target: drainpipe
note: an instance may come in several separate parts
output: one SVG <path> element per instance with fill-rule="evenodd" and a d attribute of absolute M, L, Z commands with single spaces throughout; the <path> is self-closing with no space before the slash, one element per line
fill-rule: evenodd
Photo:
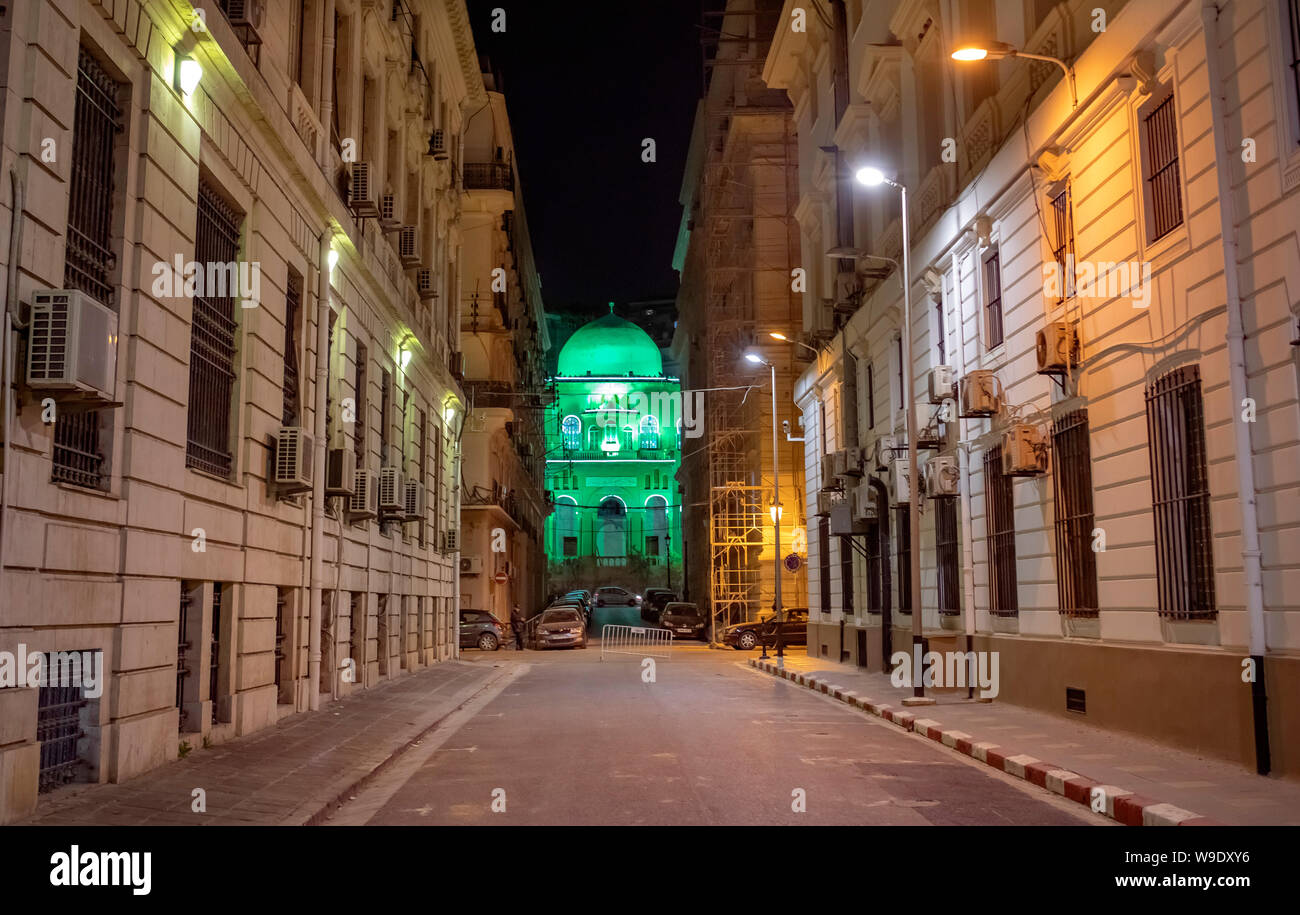
<path fill-rule="evenodd" d="M 8 493 L 10 480 L 14 473 L 10 452 L 12 420 L 13 386 L 10 379 L 13 374 L 13 326 L 11 320 L 11 310 L 17 297 L 19 255 L 23 223 L 24 189 L 16 168 L 11 170 L 12 194 L 11 229 L 4 305 L 0 328 L 4 332 L 3 346 L 0 350 L 0 382 L 3 386 L 3 476 L 0 480 L 0 581 L 3 581 L 5 564 L 4 557 L 4 534 L 8 517 Z"/>
<path fill-rule="evenodd" d="M 970 456 L 965 419 L 957 418 L 959 443 L 958 452 L 960 480 L 959 485 L 962 534 L 962 569 L 963 613 L 965 625 L 965 648 L 967 652 L 973 651 L 973 640 L 976 633 L 975 593 L 970 495 Z M 958 364 L 957 371 L 958 377 L 964 377 L 966 373 L 965 343 L 961 339 L 961 329 L 964 325 L 960 312 L 960 261 L 955 251 L 951 258 L 958 318 L 958 339 L 957 344 Z M 972 669 L 967 676 L 968 698 L 974 698 L 975 669 L 972 661 Z"/>
<path fill-rule="evenodd" d="M 330 299 L 331 295 L 329 258 L 331 235 L 327 226 L 320 239 L 313 445 L 313 465 L 311 565 L 309 599 L 309 709 L 316 712 L 320 705 L 321 635 L 321 599 L 323 587 L 323 547 L 324 541 L 327 408 L 326 392 L 329 356 Z"/>
<path fill-rule="evenodd" d="M 1219 53 L 1218 8 L 1212 0 L 1205 0 L 1201 10 L 1207 57 L 1207 69 L 1216 157 L 1216 170 L 1228 320 L 1227 343 L 1232 404 L 1240 404 L 1248 396 L 1243 311 L 1239 288 L 1236 217 L 1229 165 L 1230 161 L 1223 73 Z M 1234 425 L 1235 461 L 1242 514 L 1243 568 L 1249 635 L 1249 652 L 1254 668 L 1252 698 L 1257 772 L 1262 775 L 1270 773 L 1271 761 L 1264 668 L 1266 645 L 1262 585 L 1261 556 L 1257 519 L 1257 499 L 1249 425 L 1238 420 Z"/>

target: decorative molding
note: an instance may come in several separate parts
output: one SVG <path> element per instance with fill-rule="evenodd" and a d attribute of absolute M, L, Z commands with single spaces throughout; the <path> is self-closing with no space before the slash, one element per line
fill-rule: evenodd
<path fill-rule="evenodd" d="M 898 117 L 901 101 L 900 61 L 903 52 L 901 47 L 875 48 L 876 54 L 871 55 L 876 59 L 868 72 L 865 64 L 862 72 L 868 73 L 862 81 L 861 93 L 883 123 L 892 123 Z"/>

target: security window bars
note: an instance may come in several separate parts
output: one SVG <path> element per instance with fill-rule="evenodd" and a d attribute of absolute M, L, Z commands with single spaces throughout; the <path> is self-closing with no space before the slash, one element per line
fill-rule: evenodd
<path fill-rule="evenodd" d="M 1056 301 L 1063 301 L 1074 294 L 1074 229 L 1072 219 L 1071 190 L 1069 183 L 1052 198 L 1050 219 L 1053 232 L 1053 257 L 1058 267 L 1061 285 L 1061 292 Z"/>
<path fill-rule="evenodd" d="M 1057 584 L 1060 612 L 1068 616 L 1093 617 L 1098 616 L 1098 594 L 1095 555 L 1092 546 L 1094 523 L 1088 417 L 1085 410 L 1077 410 L 1061 417 L 1053 423 L 1053 440 Z"/>
<path fill-rule="evenodd" d="M 176 685 L 175 705 L 179 711 L 179 726 L 184 732 L 188 717 L 184 702 L 184 692 L 186 679 L 192 674 L 189 666 L 191 645 L 188 638 L 189 626 L 189 614 L 191 607 L 191 596 L 194 586 L 193 582 L 182 582 L 178 619 Z"/>
<path fill-rule="evenodd" d="M 1151 242 L 1160 239 L 1183 223 L 1183 215 L 1180 188 L 1180 176 L 1176 117 L 1173 91 L 1144 118 L 1148 193 L 1149 197 Z"/>
<path fill-rule="evenodd" d="M 37 738 L 40 744 L 40 763 L 38 789 L 40 793 L 48 792 L 75 780 L 82 765 L 77 750 L 79 741 L 85 736 L 80 724 L 82 709 L 87 704 L 81 686 L 56 686 L 40 685 L 38 699 Z M 52 669 L 54 658 L 53 654 L 45 654 L 46 669 Z"/>
<path fill-rule="evenodd" d="M 582 438 L 582 426 L 580 418 L 575 415 L 569 415 L 562 420 L 562 433 L 563 447 L 568 450 L 581 450 Z"/>
<path fill-rule="evenodd" d="M 230 477 L 233 469 L 233 457 L 230 445 L 230 419 L 234 381 L 235 328 L 235 289 L 212 288 L 205 282 L 201 295 L 194 296 L 191 341 L 186 465 L 220 477 Z M 208 279 L 220 271 L 207 269 L 209 265 L 235 264 L 238 256 L 240 227 L 240 216 L 207 183 L 199 183 L 195 259 Z"/>
<path fill-rule="evenodd" d="M 989 611 L 994 616 L 1014 616 L 1018 614 L 1018 599 L 1012 478 L 1002 473 L 1002 449 L 996 446 L 984 454 L 987 542 L 989 574 Z"/>
<path fill-rule="evenodd" d="M 827 614 L 831 612 L 830 573 L 830 540 L 828 519 L 822 516 L 819 520 L 819 576 L 818 574 L 821 612 Z"/>
<path fill-rule="evenodd" d="M 938 600 L 939 614 L 944 615 L 959 615 L 961 611 L 959 566 L 958 557 L 959 546 L 957 512 L 957 500 L 952 498 L 935 500 L 935 506 Z"/>
<path fill-rule="evenodd" d="M 875 401 L 873 367 L 870 363 L 866 365 L 865 379 L 866 377 L 867 405 L 867 410 L 868 430 L 874 429 L 875 425 L 875 412 L 874 405 Z"/>
<path fill-rule="evenodd" d="M 391 422 L 390 413 L 392 394 L 391 390 L 392 376 L 390 372 L 384 369 L 381 376 L 380 435 L 380 447 L 381 467 L 389 466 L 390 454 L 389 456 L 390 428 Z"/>
<path fill-rule="evenodd" d="M 354 424 L 353 435 L 358 467 L 363 468 L 367 466 L 366 438 L 367 382 L 368 349 L 359 339 L 356 346 L 356 360 L 354 368 Z"/>
<path fill-rule="evenodd" d="M 427 417 L 423 408 L 415 407 L 415 433 L 417 437 L 417 454 L 416 481 L 421 485 L 425 484 L 427 472 Z M 417 520 L 417 534 L 419 547 L 424 547 L 426 539 L 426 518 L 423 512 Z"/>
<path fill-rule="evenodd" d="M 946 364 L 946 332 L 944 308 L 942 297 L 937 297 L 934 303 L 934 308 L 936 323 L 936 348 L 937 364 Z"/>
<path fill-rule="evenodd" d="M 274 658 L 274 681 L 279 698 L 286 679 L 286 669 L 288 658 L 286 650 L 286 644 L 288 631 L 287 626 L 286 615 L 289 602 L 289 588 L 277 588 L 275 645 Z"/>
<path fill-rule="evenodd" d="M 366 601 L 366 592 L 350 592 L 349 640 L 348 645 L 349 653 L 360 672 L 358 679 L 362 677 L 365 666 Z"/>
<path fill-rule="evenodd" d="M 909 506 L 903 505 L 896 508 L 896 514 L 898 522 L 897 551 L 897 566 L 900 612 L 909 616 L 912 612 L 912 601 L 910 563 L 910 525 Z"/>
<path fill-rule="evenodd" d="M 286 290 L 286 305 L 284 351 L 282 425 L 287 426 L 294 426 L 298 424 L 299 412 L 299 373 L 297 331 L 301 299 L 301 280 L 296 273 L 289 272 Z"/>
<path fill-rule="evenodd" d="M 867 612 L 872 613 L 881 613 L 884 603 L 884 591 L 886 584 L 884 563 L 882 563 L 882 546 L 884 542 L 883 525 L 879 524 L 870 526 L 870 531 L 865 538 L 866 564 L 867 579 L 866 586 Z"/>
<path fill-rule="evenodd" d="M 847 537 L 840 537 L 839 542 L 840 568 L 841 578 L 841 609 L 843 615 L 851 617 L 854 613 L 854 604 L 855 592 L 853 553 L 852 545 Z"/>
<path fill-rule="evenodd" d="M 1288 16 L 1289 54 L 1290 59 L 1288 66 L 1292 75 L 1292 84 L 1291 88 L 1295 96 L 1294 100 L 1297 117 L 1300 118 L 1300 0 L 1288 0 L 1287 9 Z M 1300 134 L 1296 134 L 1296 142 L 1300 144 Z"/>
<path fill-rule="evenodd" d="M 1003 325 L 1002 294 L 1000 272 L 1000 256 L 997 250 L 993 250 L 984 260 L 984 272 L 987 348 L 992 349 L 1002 344 L 1004 337 Z"/>
<path fill-rule="evenodd" d="M 209 644 L 210 653 L 209 664 L 209 695 L 212 723 L 219 723 L 219 698 L 221 659 L 222 583 L 213 583 L 213 601 L 211 611 L 211 626 Z"/>
<path fill-rule="evenodd" d="M 112 238 L 115 146 L 123 115 L 117 101 L 121 87 L 90 54 L 81 48 L 79 56 L 70 173 L 64 283 L 68 288 L 80 290 L 111 309 L 115 306 L 110 277 L 115 264 Z M 89 488 L 102 488 L 104 456 L 100 442 L 100 412 L 60 410 L 55 421 L 52 472 L 53 480 Z"/>
<path fill-rule="evenodd" d="M 1214 619 L 1216 612 L 1211 522 L 1202 397 L 1199 366 L 1188 364 L 1158 379 L 1146 389 L 1147 415 L 1155 528 L 1159 615 L 1173 619 Z"/>

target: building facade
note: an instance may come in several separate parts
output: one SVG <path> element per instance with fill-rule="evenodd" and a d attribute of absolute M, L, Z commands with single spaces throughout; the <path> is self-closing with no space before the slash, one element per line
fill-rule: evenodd
<path fill-rule="evenodd" d="M 311 0 L 266 4 L 264 15 L 230 20 L 219 4 L 39 0 L 10 6 L 4 36 L 4 196 L 6 312 L 18 327 L 4 370 L 18 383 L 5 420 L 0 547 L 0 649 L 9 654 L 86 653 L 104 664 L 99 687 L 8 682 L 0 692 L 0 821 L 31 813 L 40 793 L 74 781 L 121 782 L 195 749 L 234 738 L 456 653 L 459 440 L 466 399 L 449 366 L 459 349 L 461 138 L 465 115 L 486 101 L 463 1 Z"/>
<path fill-rule="evenodd" d="M 810 540 L 812 603 L 808 651 L 878 670 L 911 644 L 911 613 L 921 612 L 928 647 L 999 652 L 1001 698 L 1281 773 L 1300 773 L 1300 609 L 1294 596 L 1300 557 L 1291 546 L 1300 524 L 1300 413 L 1296 323 L 1300 308 L 1300 88 L 1295 79 L 1300 11 L 1294 1 L 1006 3 L 832 1 L 828 20 L 810 16 L 801 30 L 791 1 L 766 63 L 765 80 L 792 97 L 799 134 L 801 248 L 810 281 L 802 318 L 821 350 L 794 392 L 805 419 L 808 500 L 822 501 Z M 910 594 L 904 421 L 916 409 L 922 460 L 921 594 Z M 909 191 L 911 324 L 903 326 L 902 257 L 901 194 L 891 186 L 860 187 L 852 176 L 872 165 Z M 995 40 L 1065 62 L 1017 59 L 957 62 L 949 54 L 961 44 Z M 905 364 L 903 334 L 911 334 L 914 358 Z"/>
<path fill-rule="evenodd" d="M 546 530 L 550 584 L 556 592 L 614 583 L 637 591 L 647 587 L 681 588 L 682 540 L 676 476 L 681 454 L 681 394 L 678 379 L 664 374 L 660 349 L 643 329 L 614 314 L 612 305 L 609 314 L 586 324 L 570 336 L 558 355 L 558 372 L 554 379 L 556 398 L 547 420 L 547 480 L 555 506 Z"/>
<path fill-rule="evenodd" d="M 463 276 L 460 308 L 463 361 L 468 417 L 463 437 L 463 481 L 461 521 L 461 606 L 487 610 L 505 623 L 515 602 L 529 615 L 542 599 L 546 572 L 544 523 L 549 509 L 545 494 L 544 412 L 549 401 L 544 360 L 550 345 L 538 274 L 534 262 L 504 97 L 493 74 L 484 74 L 489 106 L 473 116 L 466 129 L 466 185 L 462 218 Z"/>

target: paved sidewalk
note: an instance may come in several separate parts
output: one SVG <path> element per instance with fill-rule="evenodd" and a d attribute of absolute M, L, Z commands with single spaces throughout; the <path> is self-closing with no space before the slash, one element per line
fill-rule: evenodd
<path fill-rule="evenodd" d="M 319 712 L 296 714 L 263 731 L 208 749 L 196 749 L 189 756 L 123 783 L 69 788 L 42 799 L 36 815 L 22 823 L 29 825 L 297 825 L 318 822 L 340 798 L 344 800 L 378 770 L 465 702 L 506 674 L 508 668 L 452 660 L 435 665 L 336 702 L 323 703 Z M 206 813 L 191 812 L 193 789 L 206 791 Z"/>
<path fill-rule="evenodd" d="M 1142 738 L 1002 702 L 981 702 L 965 699 L 965 693 L 938 692 L 936 705 L 904 707 L 902 701 L 912 690 L 894 688 L 887 674 L 873 673 L 787 650 L 784 666 L 788 675 L 821 692 L 843 692 L 840 698 L 983 761 L 1085 804 L 1092 784 L 1108 788 L 1108 815 L 1125 823 L 1155 825 L 1194 824 L 1255 825 L 1300 825 L 1300 781 L 1260 776 L 1239 765 L 1178 750 Z M 777 673 L 775 656 L 762 663 L 751 653 L 750 663 L 770 673 Z"/>

